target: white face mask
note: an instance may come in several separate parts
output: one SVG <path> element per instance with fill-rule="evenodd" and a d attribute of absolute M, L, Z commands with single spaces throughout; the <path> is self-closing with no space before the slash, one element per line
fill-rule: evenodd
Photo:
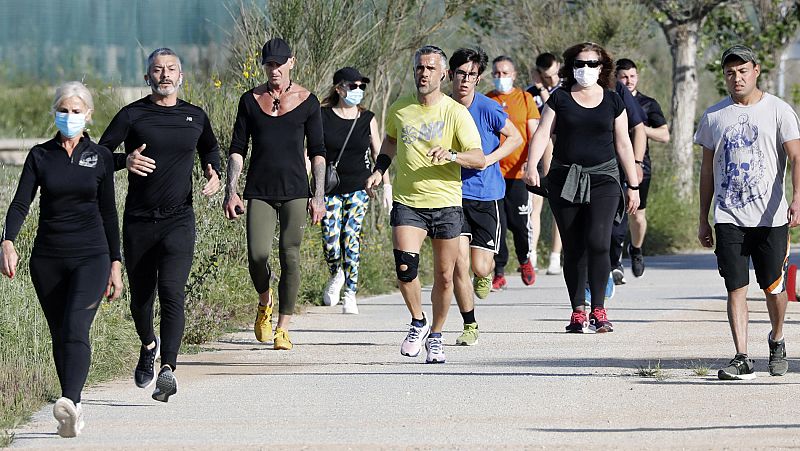
<path fill-rule="evenodd" d="M 501 78 L 494 78 L 493 81 L 496 90 L 502 93 L 507 93 L 513 89 L 513 79 L 510 77 L 503 77 Z"/>
<path fill-rule="evenodd" d="M 573 70 L 574 77 L 578 84 L 585 88 L 596 84 L 599 78 L 601 71 L 600 67 L 595 68 L 585 67 L 575 68 Z"/>

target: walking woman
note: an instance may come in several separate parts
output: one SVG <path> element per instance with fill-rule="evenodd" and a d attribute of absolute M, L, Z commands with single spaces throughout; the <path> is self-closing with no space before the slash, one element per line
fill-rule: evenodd
<path fill-rule="evenodd" d="M 289 46 L 283 39 L 275 38 L 267 42 L 262 49 L 262 63 L 269 78 L 266 83 L 244 93 L 240 99 L 231 141 L 224 206 L 225 217 L 235 219 L 244 212 L 244 203 L 237 192 L 238 182 L 251 138 L 252 150 L 243 197 L 247 200 L 247 231 L 249 274 L 260 299 L 254 329 L 257 340 L 261 342 L 273 341 L 275 350 L 290 350 L 293 345 L 289 337 L 288 328 L 297 297 L 300 283 L 300 248 L 308 210 L 314 223 L 319 223 L 324 213 L 324 196 L 325 149 L 323 141 L 319 101 L 311 92 L 291 80 L 291 72 L 296 62 Z M 276 328 L 273 335 L 271 320 L 274 300 L 270 286 L 272 272 L 268 262 L 278 223 L 280 227 L 278 238 L 281 273 L 278 289 L 279 316 Z M 313 195 L 310 191 L 305 161 L 306 154 L 311 161 L 315 184 Z"/>
<path fill-rule="evenodd" d="M 628 135 L 627 115 L 621 97 L 609 88 L 614 80 L 613 62 L 606 51 L 597 44 L 587 42 L 570 47 L 563 53 L 564 63 L 559 72 L 564 86 L 552 93 L 542 113 L 542 120 L 534 135 L 525 176 L 526 184 L 539 186 L 537 167 L 551 135 L 555 135 L 553 157 L 549 174 L 549 202 L 562 237 L 564 256 L 564 275 L 573 311 L 566 332 L 580 333 L 613 332 L 604 307 L 604 292 L 611 268 L 608 256 L 612 226 L 621 217 L 624 199 L 619 178 L 619 165 L 623 169 L 628 180 L 637 180 L 632 144 Z M 638 184 L 629 183 L 627 187 L 627 212 L 634 215 L 639 203 Z M 587 270 L 591 297 L 591 311 L 587 319 L 584 305 Z"/>
<path fill-rule="evenodd" d="M 9 207 L 0 244 L 2 248 L 1 272 L 10 278 L 14 277 L 19 259 L 14 244 L 37 190 L 41 189 L 39 223 L 29 263 L 32 282 L 48 324 L 53 344 L 53 355 L 62 395 L 55 403 L 53 412 L 58 424 L 58 434 L 63 437 L 76 437 L 84 426 L 82 411 L 81 393 L 89 371 L 91 353 L 89 331 L 103 295 L 114 301 L 120 294 L 122 289 L 119 231 L 114 189 L 114 168 L 111 151 L 92 142 L 85 132 L 86 123 L 91 120 L 93 101 L 89 90 L 79 82 L 68 82 L 57 88 L 53 105 L 57 134 L 53 139 L 32 148 L 25 161 L 16 193 Z"/>
<path fill-rule="evenodd" d="M 365 181 L 371 174 L 370 154 L 373 161 L 379 153 L 381 144 L 377 122 L 373 113 L 359 106 L 370 79 L 363 76 L 356 68 L 344 67 L 333 74 L 333 85 L 328 95 L 322 102 L 322 119 L 327 162 L 336 164 L 340 184 L 325 196 L 325 214 L 322 220 L 323 253 L 329 266 L 331 276 L 326 286 L 323 299 L 325 305 L 333 306 L 338 304 L 343 285 L 342 312 L 346 314 L 358 314 L 356 297 L 362 225 L 366 212 L 369 198 L 365 190 Z M 391 187 L 388 174 L 384 174 L 384 206 L 391 206 Z"/>

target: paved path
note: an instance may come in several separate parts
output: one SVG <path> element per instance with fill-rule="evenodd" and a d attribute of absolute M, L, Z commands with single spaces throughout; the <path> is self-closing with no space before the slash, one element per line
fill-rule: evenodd
<path fill-rule="evenodd" d="M 563 334 L 569 315 L 563 277 L 540 274 L 534 287 L 524 287 L 514 274 L 509 289 L 480 302 L 476 311 L 482 334 L 476 347 L 446 347 L 447 364 L 425 365 L 423 356 L 413 359 L 398 354 L 409 318 L 399 294 L 363 299 L 359 316 L 341 316 L 339 308 L 314 307 L 294 319 L 294 351 L 281 353 L 256 343 L 250 331 L 237 332 L 207 346 L 215 351 L 181 357 L 179 393 L 167 404 L 157 403 L 126 379 L 91 388 L 83 396 L 88 427 L 78 439 L 57 438 L 50 405 L 39 411 L 28 425 L 16 431 L 15 447 L 102 449 L 117 448 L 307 448 L 361 449 L 388 448 L 436 449 L 525 448 L 752 448 L 800 446 L 800 362 L 793 357 L 787 377 L 770 377 L 766 371 L 768 320 L 762 294 L 751 284 L 751 355 L 756 359 L 758 378 L 752 381 L 718 382 L 715 369 L 732 358 L 733 350 L 726 318 L 722 282 L 717 273 L 712 253 L 648 258 L 646 276 L 620 287 L 608 310 L 617 331 L 608 335 Z M 787 342 L 790 358 L 800 354 L 800 305 L 793 303 L 788 310 Z M 444 336 L 452 344 L 462 325 L 456 306 L 452 308 Z M 637 375 L 639 367 L 661 368 L 656 378 Z M 696 375 L 694 368 L 711 367 L 707 376 Z"/>

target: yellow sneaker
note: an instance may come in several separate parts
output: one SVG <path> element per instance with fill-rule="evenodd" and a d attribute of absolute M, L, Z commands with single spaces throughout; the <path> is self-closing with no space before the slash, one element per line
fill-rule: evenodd
<path fill-rule="evenodd" d="M 274 350 L 292 350 L 293 345 L 286 330 L 281 328 L 276 328 L 274 338 Z"/>
<path fill-rule="evenodd" d="M 271 322 L 273 310 L 273 305 L 263 306 L 259 304 L 257 316 L 254 325 L 254 330 L 256 338 L 259 342 L 267 342 L 273 339 L 272 325 Z M 270 300 L 272 301 L 273 298 L 271 288 L 270 291 Z"/>

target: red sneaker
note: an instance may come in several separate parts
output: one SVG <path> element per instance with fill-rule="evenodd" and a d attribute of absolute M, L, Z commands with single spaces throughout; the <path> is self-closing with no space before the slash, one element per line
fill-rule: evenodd
<path fill-rule="evenodd" d="M 520 267 L 521 273 L 521 279 L 525 285 L 530 286 L 534 284 L 536 279 L 536 274 L 532 264 L 529 259 L 526 263 L 520 264 L 519 269 Z"/>
<path fill-rule="evenodd" d="M 596 333 L 600 333 L 613 332 L 613 326 L 611 322 L 607 320 L 606 312 L 605 308 L 595 308 L 590 315 L 589 321 L 590 323 L 590 328 L 594 330 Z"/>
<path fill-rule="evenodd" d="M 572 312 L 569 325 L 565 328 L 567 333 L 581 333 L 588 332 L 588 323 L 586 313 L 585 311 L 575 311 Z"/>
<path fill-rule="evenodd" d="M 504 290 L 507 284 L 507 282 L 503 274 L 496 274 L 493 278 L 491 291 L 495 292 Z"/>

